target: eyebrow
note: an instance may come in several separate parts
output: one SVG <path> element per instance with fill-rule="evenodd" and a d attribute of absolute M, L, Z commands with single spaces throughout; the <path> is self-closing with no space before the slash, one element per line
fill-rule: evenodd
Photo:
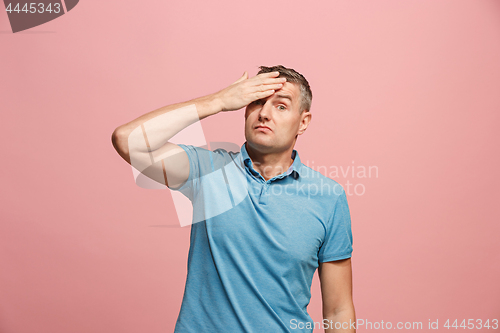
<path fill-rule="evenodd" d="M 291 96 L 287 95 L 278 94 L 277 96 L 276 94 L 276 97 L 284 99 L 289 99 L 291 103 L 292 101 L 292 100 Z"/>

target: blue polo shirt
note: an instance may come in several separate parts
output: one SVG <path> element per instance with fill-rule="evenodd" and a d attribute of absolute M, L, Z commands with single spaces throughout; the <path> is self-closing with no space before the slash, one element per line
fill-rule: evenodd
<path fill-rule="evenodd" d="M 351 257 L 352 245 L 351 220 L 345 191 L 337 182 L 302 164 L 296 149 L 292 154 L 293 163 L 287 171 L 266 181 L 254 168 L 243 143 L 240 153 L 218 149 L 212 151 L 189 145 L 179 145 L 188 154 L 190 169 L 188 180 L 177 189 L 193 203 L 193 223 L 191 227 L 187 277 L 182 304 L 175 328 L 175 333 L 268 332 L 312 332 L 307 323 L 313 322 L 307 311 L 311 295 L 310 291 L 313 275 L 320 262 L 334 261 Z"/>

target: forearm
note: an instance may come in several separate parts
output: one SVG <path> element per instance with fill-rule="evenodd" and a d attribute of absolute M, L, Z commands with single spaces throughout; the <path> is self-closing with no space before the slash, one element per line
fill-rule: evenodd
<path fill-rule="evenodd" d="M 130 151 L 144 152 L 153 151 L 159 148 L 169 141 L 173 136 L 188 126 L 211 115 L 214 115 L 222 110 L 220 101 L 216 94 L 201 97 L 188 101 L 174 104 L 163 107 L 145 114 L 125 124 L 118 127 L 113 134 L 113 144 L 122 151 L 126 151 L 126 155 L 129 155 Z"/>
<path fill-rule="evenodd" d="M 354 306 L 345 309 L 337 312 L 333 314 L 324 316 L 328 323 L 327 329 L 325 329 L 325 333 L 356 333 L 355 324 L 356 322 Z"/>

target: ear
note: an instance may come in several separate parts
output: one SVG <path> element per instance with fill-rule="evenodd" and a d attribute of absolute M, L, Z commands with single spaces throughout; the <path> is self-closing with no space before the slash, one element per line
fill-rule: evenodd
<path fill-rule="evenodd" d="M 301 119 L 299 127 L 297 134 L 299 135 L 303 134 L 309 125 L 311 120 L 312 116 L 310 112 L 306 110 L 305 109 L 301 115 Z"/>

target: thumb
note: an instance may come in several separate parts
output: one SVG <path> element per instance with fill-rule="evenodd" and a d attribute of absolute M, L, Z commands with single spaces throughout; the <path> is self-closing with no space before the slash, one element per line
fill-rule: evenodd
<path fill-rule="evenodd" d="M 233 83 L 235 84 L 247 79 L 248 78 L 248 74 L 246 70 L 241 77 L 236 81 Z"/>

